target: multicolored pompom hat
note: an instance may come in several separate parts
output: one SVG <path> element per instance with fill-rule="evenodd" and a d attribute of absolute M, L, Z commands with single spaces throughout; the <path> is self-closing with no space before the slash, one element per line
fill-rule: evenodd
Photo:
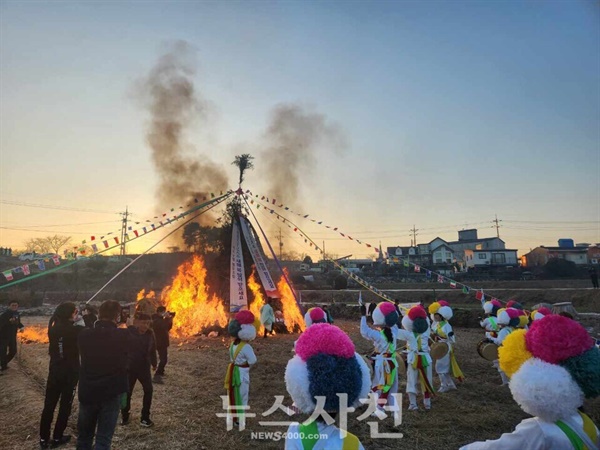
<path fill-rule="evenodd" d="M 297 408 L 306 414 L 314 411 L 317 405 L 316 397 L 321 396 L 325 398 L 324 410 L 328 412 L 338 412 L 340 406 L 338 394 L 348 394 L 347 406 L 358 406 L 360 398 L 366 398 L 370 390 L 370 372 L 362 357 L 356 353 L 354 345 L 348 336 L 338 327 L 324 323 L 318 323 L 309 327 L 300 336 L 295 346 L 296 355 L 287 364 L 285 375 L 286 387 Z"/>
<path fill-rule="evenodd" d="M 399 316 L 394 304 L 390 302 L 386 301 L 379 303 L 373 312 L 372 315 L 374 325 L 379 326 L 384 326 L 391 327 L 397 324 Z"/>
<path fill-rule="evenodd" d="M 401 322 L 404 329 L 408 331 L 420 334 L 426 332 L 429 327 L 427 320 L 427 313 L 424 308 L 420 304 L 415 306 L 411 307 L 403 318 Z"/>
<path fill-rule="evenodd" d="M 428 310 L 433 321 L 435 314 L 440 314 L 444 320 L 449 320 L 453 317 L 453 312 L 447 301 L 443 300 L 439 300 L 429 305 Z"/>
<path fill-rule="evenodd" d="M 553 422 L 564 419 L 576 413 L 578 408 L 583 404 L 584 398 L 594 398 L 600 396 L 600 350 L 594 344 L 594 340 L 580 324 L 569 318 L 557 315 L 549 315 L 533 322 L 529 330 L 517 330 L 508 335 L 499 349 L 499 366 L 510 378 L 510 388 L 514 399 L 524 411 L 549 422 Z"/>
<path fill-rule="evenodd" d="M 502 305 L 498 300 L 494 299 L 490 301 L 486 301 L 483 305 L 483 309 L 486 314 L 490 314 L 496 317 L 498 310 L 502 308 Z"/>
<path fill-rule="evenodd" d="M 533 310 L 530 314 L 531 320 L 534 321 L 539 320 L 547 316 L 552 314 L 552 312 L 549 308 L 545 307 L 541 307 L 536 310 Z"/>
<path fill-rule="evenodd" d="M 497 316 L 497 320 L 498 324 L 506 326 L 515 327 L 519 326 L 521 322 L 520 318 L 522 314 L 522 311 L 514 308 L 503 308 L 498 310 Z"/>
<path fill-rule="evenodd" d="M 327 321 L 325 312 L 322 308 L 318 307 L 314 307 L 309 309 L 306 313 L 304 317 L 305 323 L 307 328 L 314 324 L 319 323 L 326 323 Z"/>
<path fill-rule="evenodd" d="M 228 326 L 228 332 L 232 337 L 240 339 L 244 341 L 250 341 L 256 338 L 257 329 L 260 327 L 260 321 L 256 320 L 253 313 L 247 310 L 242 310 L 235 315 L 235 318 L 231 320 Z"/>

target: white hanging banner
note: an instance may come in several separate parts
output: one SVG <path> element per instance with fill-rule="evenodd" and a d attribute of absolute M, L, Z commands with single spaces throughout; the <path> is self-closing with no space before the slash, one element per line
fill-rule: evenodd
<path fill-rule="evenodd" d="M 246 218 L 240 215 L 240 223 L 247 244 L 251 254 L 262 284 L 268 297 L 275 298 L 280 298 L 277 288 L 271 277 L 263 257 L 257 241 L 254 235 L 249 228 L 249 224 Z"/>
<path fill-rule="evenodd" d="M 235 313 L 243 309 L 247 309 L 247 295 L 242 250 L 241 239 L 239 226 L 237 222 L 234 222 L 232 234 L 231 253 L 230 282 L 230 312 Z"/>

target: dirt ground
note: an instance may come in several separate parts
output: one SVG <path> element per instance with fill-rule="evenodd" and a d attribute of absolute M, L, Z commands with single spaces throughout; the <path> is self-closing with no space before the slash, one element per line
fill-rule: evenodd
<path fill-rule="evenodd" d="M 193 338 L 183 341 L 175 341 L 171 346 L 164 385 L 154 385 L 152 416 L 156 426 L 149 429 L 141 427 L 136 419 L 126 426 L 118 425 L 113 441 L 113 448 L 118 450 L 159 449 L 238 449 L 253 448 L 278 449 L 285 447 L 282 440 L 252 438 L 252 432 L 285 431 L 286 427 L 261 425 L 257 422 L 290 421 L 281 410 L 266 417 L 261 416 L 274 404 L 276 394 L 285 396 L 284 405 L 292 404 L 285 388 L 284 371 L 297 335 L 280 335 L 265 339 L 259 338 L 252 344 L 260 362 L 251 370 L 250 402 L 251 412 L 258 414 L 255 418 L 248 418 L 247 431 L 226 431 L 225 420 L 215 415 L 222 412 L 223 379 L 228 361 L 227 354 L 228 338 Z M 434 400 L 432 411 L 407 412 L 404 401 L 402 424 L 395 429 L 391 418 L 380 421 L 379 432 L 404 434 L 400 440 L 370 437 L 369 419 L 357 421 L 357 417 L 364 411 L 364 407 L 349 415 L 349 430 L 357 435 L 367 449 L 407 448 L 416 449 L 455 449 L 471 441 L 498 438 L 502 432 L 509 432 L 526 416 L 513 400 L 507 387 L 499 387 L 500 377 L 491 364 L 476 355 L 476 344 L 484 337 L 480 330 L 458 328 L 457 358 L 467 378 L 457 391 L 438 395 Z M 18 356 L 0 379 L 0 449 L 37 449 L 39 420 L 43 404 L 43 389 L 48 368 L 47 344 L 33 343 L 20 343 Z M 360 353 L 371 351 L 370 345 L 359 335 L 359 321 L 340 320 L 335 323 L 350 335 Z M 135 419 L 141 409 L 142 386 L 137 385 L 133 394 L 132 415 Z M 600 423 L 600 398 L 584 405 L 594 421 Z M 78 407 L 76 400 L 67 433 L 74 434 Z M 45 322 L 46 318 L 26 317 L 25 325 Z M 401 376 L 401 392 L 405 385 L 405 377 Z M 75 449 L 74 444 L 62 448 Z"/>

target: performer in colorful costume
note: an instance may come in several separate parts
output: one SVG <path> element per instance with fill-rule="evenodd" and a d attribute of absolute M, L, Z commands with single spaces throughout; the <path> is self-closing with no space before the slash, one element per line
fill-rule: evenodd
<path fill-rule="evenodd" d="M 497 312 L 502 306 L 499 301 L 494 299 L 494 300 L 485 302 L 483 305 L 484 314 L 485 313 L 487 317 L 480 321 L 480 325 L 486 332 L 486 337 L 496 337 L 499 330 L 497 319 Z"/>
<path fill-rule="evenodd" d="M 472 443 L 461 448 L 464 450 L 486 450 L 491 449 L 514 450 L 570 449 L 587 450 L 597 449 L 600 444 L 598 429 L 587 415 L 580 411 L 585 398 L 591 399 L 600 396 L 600 350 L 594 346 L 594 341 L 583 327 L 573 320 L 557 315 L 550 315 L 534 322 L 528 331 L 518 330 L 509 335 L 500 349 L 500 368 L 510 376 L 510 389 L 513 397 L 523 410 L 534 417 L 522 421 L 512 433 L 503 434 L 498 440 Z"/>
<path fill-rule="evenodd" d="M 374 350 L 370 357 L 373 369 L 372 390 L 378 397 L 378 404 L 382 407 L 388 404 L 394 407 L 394 398 L 389 395 L 398 392 L 398 362 L 396 358 L 396 345 L 397 333 L 399 330 L 397 326 L 398 314 L 393 303 L 389 302 L 380 302 L 373 311 L 372 315 L 373 323 L 379 330 L 372 329 L 368 326 L 366 318 L 366 307 L 361 304 L 361 312 L 360 333 L 366 339 L 370 340 L 374 346 Z"/>
<path fill-rule="evenodd" d="M 434 340 L 444 342 L 448 345 L 448 353 L 442 358 L 437 360 L 435 364 L 436 373 L 439 375 L 441 385 L 437 392 L 446 392 L 457 388 L 452 378 L 453 377 L 462 382 L 464 380 L 464 376 L 457 362 L 454 352 L 453 347 L 456 341 L 452 327 L 448 322 L 452 317 L 454 313 L 446 301 L 441 300 L 431 304 L 428 309 L 433 321 L 431 328 Z M 449 374 L 452 370 L 452 375 Z"/>
<path fill-rule="evenodd" d="M 235 318 L 231 320 L 228 327 L 228 331 L 231 336 L 235 338 L 229 348 L 230 363 L 227 369 L 224 386 L 228 394 L 230 406 L 248 406 L 248 400 L 250 379 L 249 375 L 250 367 L 256 363 L 257 359 L 252 348 L 247 342 L 254 340 L 256 338 L 257 328 L 260 324 L 251 312 L 246 310 L 242 310 L 236 314 Z M 228 414 L 227 420 L 229 424 L 232 419 L 234 423 L 244 424 L 243 409 L 237 409 L 234 414 L 230 415 L 232 410 Z"/>
<path fill-rule="evenodd" d="M 311 414 L 317 407 L 317 397 L 324 397 L 324 412 L 315 420 L 309 423 L 292 423 L 289 428 L 284 449 L 293 450 L 328 450 L 345 449 L 360 450 L 364 449 L 357 437 L 347 432 L 343 437 L 342 432 L 331 420 L 327 421 L 329 415 L 333 420 L 340 409 L 340 399 L 337 394 L 347 394 L 347 406 L 352 407 L 358 406 L 360 398 L 367 398 L 370 388 L 369 369 L 361 356 L 357 354 L 350 338 L 340 328 L 324 323 L 311 325 L 299 338 L 296 347 L 296 354 L 288 363 L 285 374 L 286 389 L 300 412 Z M 327 438 L 318 439 L 325 434 Z"/>
<path fill-rule="evenodd" d="M 497 337 L 489 337 L 489 340 L 499 346 L 502 346 L 505 338 L 515 331 L 516 327 L 520 324 L 520 315 L 519 310 L 512 308 L 503 308 L 498 311 L 497 321 L 500 329 Z M 502 385 L 508 385 L 509 379 L 505 373 L 501 369 L 497 359 L 494 364 L 500 374 L 502 381 Z"/>
<path fill-rule="evenodd" d="M 545 317 L 546 316 L 553 314 L 552 313 L 550 309 L 546 307 L 542 307 L 532 311 L 530 314 L 530 323 L 535 322 L 533 321 L 539 320 Z"/>
<path fill-rule="evenodd" d="M 399 330 L 398 335 L 398 340 L 405 340 L 407 344 L 407 384 L 406 389 L 409 399 L 408 411 L 414 411 L 418 410 L 417 401 L 417 395 L 420 389 L 424 396 L 423 403 L 426 410 L 431 409 L 431 398 L 434 394 L 432 375 L 432 361 L 429 351 L 429 343 L 428 343 L 430 331 L 427 319 L 427 313 L 422 306 L 418 305 L 409 309 L 402 321 L 403 330 Z"/>

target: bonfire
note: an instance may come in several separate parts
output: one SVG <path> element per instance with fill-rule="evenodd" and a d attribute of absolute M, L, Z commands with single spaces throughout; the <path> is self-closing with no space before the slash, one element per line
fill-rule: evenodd
<path fill-rule="evenodd" d="M 155 292 L 142 290 L 138 295 L 136 309 L 146 309 L 150 304 L 156 306 L 160 303 L 164 304 L 169 312 L 176 313 L 173 321 L 172 336 L 179 338 L 185 338 L 213 331 L 223 331 L 229 322 L 228 303 L 216 294 L 211 294 L 207 281 L 207 270 L 203 258 L 199 255 L 194 255 L 191 259 L 181 264 L 171 284 L 162 291 L 161 302 L 155 301 Z M 278 283 L 278 290 L 281 296 L 275 303 L 275 309 L 280 310 L 287 332 L 298 332 L 303 330 L 304 326 L 303 318 L 291 288 L 282 276 Z M 248 279 L 248 286 L 253 298 L 248 308 L 256 317 L 260 317 L 260 309 L 266 303 L 262 288 L 257 279 L 256 271 L 254 269 Z"/>

